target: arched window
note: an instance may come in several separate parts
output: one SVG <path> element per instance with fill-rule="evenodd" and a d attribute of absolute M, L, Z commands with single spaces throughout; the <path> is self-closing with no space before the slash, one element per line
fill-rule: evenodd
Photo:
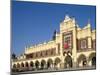
<path fill-rule="evenodd" d="M 82 40 L 81 41 L 81 49 L 86 49 L 87 47 L 87 41 L 88 40 L 84 39 Z"/>
<path fill-rule="evenodd" d="M 95 49 L 96 49 L 96 40 L 93 40 L 92 43 L 92 48 Z"/>

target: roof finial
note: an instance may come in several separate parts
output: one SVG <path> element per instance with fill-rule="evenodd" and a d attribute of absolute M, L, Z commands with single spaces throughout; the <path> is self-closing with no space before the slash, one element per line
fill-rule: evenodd
<path fill-rule="evenodd" d="M 70 20 L 71 19 L 68 14 L 67 16 L 66 14 L 64 22 L 66 22 Z"/>
<path fill-rule="evenodd" d="M 90 17 L 88 20 L 88 24 L 90 24 Z"/>
<path fill-rule="evenodd" d="M 87 26 L 90 27 L 91 27 L 90 19 L 88 19 L 88 21 Z"/>
<path fill-rule="evenodd" d="M 66 14 L 65 17 L 65 19 L 69 19 L 70 18 L 68 14 Z"/>

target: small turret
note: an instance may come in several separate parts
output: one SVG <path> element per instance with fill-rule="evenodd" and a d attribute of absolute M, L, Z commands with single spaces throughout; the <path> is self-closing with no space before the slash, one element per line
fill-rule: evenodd
<path fill-rule="evenodd" d="M 53 34 L 52 40 L 55 40 L 56 39 L 56 35 L 57 31 L 55 30 Z"/>
<path fill-rule="evenodd" d="M 88 19 L 88 21 L 87 26 L 90 27 L 91 27 L 90 19 Z"/>
<path fill-rule="evenodd" d="M 88 19 L 87 25 L 82 29 L 84 29 L 91 28 L 90 19 Z"/>
<path fill-rule="evenodd" d="M 12 57 L 10 58 L 14 59 L 17 59 L 16 54 L 14 53 L 12 53 Z"/>
<path fill-rule="evenodd" d="M 64 21 L 65 22 L 67 22 L 68 21 L 72 19 L 68 16 L 70 15 L 66 15 Z"/>

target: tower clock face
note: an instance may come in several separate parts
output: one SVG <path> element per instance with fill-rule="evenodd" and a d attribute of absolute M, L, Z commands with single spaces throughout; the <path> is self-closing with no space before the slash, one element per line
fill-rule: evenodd
<path fill-rule="evenodd" d="M 64 33 L 63 40 L 63 48 L 66 49 L 72 48 L 72 32 L 67 32 L 69 33 Z"/>

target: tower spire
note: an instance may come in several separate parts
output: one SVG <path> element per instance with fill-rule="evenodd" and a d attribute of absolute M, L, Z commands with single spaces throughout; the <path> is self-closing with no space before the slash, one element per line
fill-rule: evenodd
<path fill-rule="evenodd" d="M 55 29 L 53 35 L 52 39 L 55 40 L 56 39 L 56 35 L 57 31 Z"/>
<path fill-rule="evenodd" d="M 90 17 L 88 20 L 88 24 L 90 24 Z"/>
<path fill-rule="evenodd" d="M 91 27 L 90 18 L 88 20 L 87 26 L 90 27 Z"/>

